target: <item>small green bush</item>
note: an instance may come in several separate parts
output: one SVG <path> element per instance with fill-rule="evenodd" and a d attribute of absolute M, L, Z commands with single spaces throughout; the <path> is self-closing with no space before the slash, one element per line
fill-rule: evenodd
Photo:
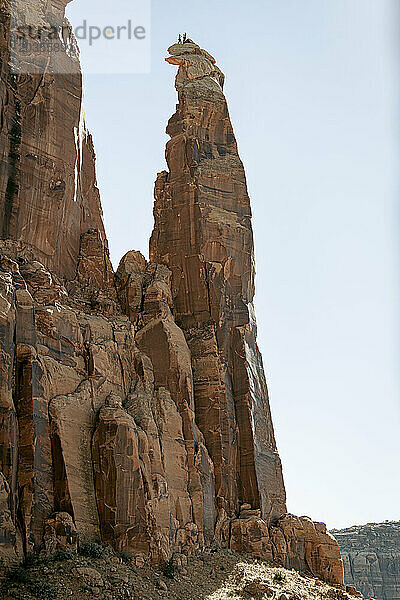
<path fill-rule="evenodd" d="M 170 560 L 166 562 L 163 568 L 163 572 L 164 576 L 170 579 L 174 579 L 176 574 L 176 567 L 174 564 L 172 559 L 170 559 Z"/>
<path fill-rule="evenodd" d="M 87 542 L 79 546 L 79 554 L 86 557 L 98 559 L 103 558 L 106 554 L 106 549 L 101 545 L 97 543 L 93 542 Z"/>
<path fill-rule="evenodd" d="M 277 571 L 276 573 L 275 571 L 273 578 L 274 582 L 282 582 L 286 580 L 286 574 L 282 571 Z"/>
<path fill-rule="evenodd" d="M 30 585 L 30 589 L 31 593 L 35 595 L 39 598 L 45 600 L 55 600 L 57 594 L 57 590 L 55 586 L 44 581 L 35 581 Z"/>
<path fill-rule="evenodd" d="M 53 560 L 57 562 L 60 561 L 69 560 L 73 560 L 76 558 L 76 554 L 70 550 L 68 550 L 58 549 L 53 556 Z"/>

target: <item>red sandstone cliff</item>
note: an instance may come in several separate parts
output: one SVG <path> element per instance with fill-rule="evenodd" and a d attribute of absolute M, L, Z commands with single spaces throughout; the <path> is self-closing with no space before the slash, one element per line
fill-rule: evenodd
<path fill-rule="evenodd" d="M 0 234 L 2 238 L 20 242 L 20 246 L 27 246 L 34 249 L 34 256 L 57 275 L 69 279 L 73 278 L 76 270 L 81 234 L 94 226 L 100 231 L 104 245 L 106 245 L 99 195 L 96 183 L 92 140 L 85 125 L 82 107 L 82 78 L 80 70 L 78 50 L 72 37 L 64 41 L 64 52 L 20 58 L 27 61 L 19 75 L 10 70 L 10 29 L 11 11 L 9 2 L 2 0 L 0 6 L 2 17 L 0 36 L 2 126 L 0 132 L 0 197 L 3 208 L 0 215 Z M 25 13 L 18 22 L 26 22 L 32 27 L 53 23 L 66 25 L 64 10 L 67 0 L 44 2 L 38 0 L 12 1 L 13 15 L 18 8 Z"/>
<path fill-rule="evenodd" d="M 155 222 L 149 262 L 133 250 L 124 257 L 115 275 L 110 264 L 96 183 L 93 148 L 82 119 L 82 91 L 79 64 L 72 39 L 65 41 L 64 55 L 58 60 L 74 61 L 75 73 L 60 76 L 47 70 L 44 75 L 12 75 L 9 63 L 9 16 L 5 3 L 1 4 L 1 79 L 0 240 L 0 556 L 5 563 L 15 561 L 31 550 L 46 552 L 87 540 L 100 541 L 157 564 L 180 554 L 191 554 L 211 544 L 226 546 L 315 574 L 337 584 L 343 580 L 339 549 L 322 524 L 287 515 L 281 465 L 276 447 L 262 362 L 256 343 L 256 331 L 253 307 L 254 277 L 251 213 L 243 166 L 239 158 L 223 92 L 223 76 L 210 55 L 193 43 L 171 47 L 169 61 L 179 66 L 177 81 L 179 105 L 167 128 L 171 138 L 166 151 L 170 171 L 159 175 L 156 185 Z M 25 6 L 39 10 L 42 18 L 63 17 L 64 4 L 30 0 Z"/>

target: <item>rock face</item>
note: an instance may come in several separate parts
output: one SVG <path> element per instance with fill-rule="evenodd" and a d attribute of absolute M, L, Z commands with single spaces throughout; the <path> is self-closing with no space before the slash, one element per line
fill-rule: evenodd
<path fill-rule="evenodd" d="M 286 500 L 280 459 L 277 451 L 262 360 L 256 341 L 257 332 L 253 305 L 254 291 L 254 258 L 250 203 L 243 164 L 240 159 L 223 89 L 225 77 L 210 54 L 189 40 L 183 45 L 177 44 L 169 48 L 168 63 L 179 66 L 176 82 L 179 100 L 176 112 L 169 122 L 167 132 L 171 137 L 165 150 L 169 171 L 160 173 L 156 182 L 154 211 L 155 225 L 150 244 L 150 259 L 167 266 L 172 272 L 172 297 L 176 322 L 184 333 L 191 354 L 193 371 L 195 417 L 214 466 L 217 515 L 216 537 L 223 540 L 227 537 L 224 521 L 237 515 L 239 507 L 248 506 L 231 525 L 231 547 L 278 559 L 288 566 L 323 574 L 326 580 L 336 582 L 343 580 L 342 567 L 337 545 L 323 525 L 286 514 Z"/>
<path fill-rule="evenodd" d="M 193 366 L 196 421 L 205 439 L 215 470 L 217 509 L 232 515 L 243 502 L 261 509 L 263 518 L 269 522 L 283 515 L 286 511 L 281 463 L 276 447 L 261 356 L 256 343 L 256 326 L 252 302 L 254 295 L 254 264 L 250 201 L 248 196 L 244 168 L 239 156 L 223 90 L 224 77 L 211 56 L 191 42 L 172 46 L 167 61 L 179 67 L 176 83 L 179 96 L 177 111 L 168 124 L 167 132 L 171 137 L 165 153 L 170 171 L 158 174 L 155 192 L 155 225 L 150 244 L 150 258 L 165 265 L 172 271 L 172 292 L 176 321 L 184 332 L 191 353 Z"/>
<path fill-rule="evenodd" d="M 211 544 L 252 553 L 284 565 L 304 570 L 333 583 L 343 583 L 339 547 L 321 524 L 287 514 L 281 465 L 276 447 L 262 362 L 256 342 L 256 328 L 252 302 L 254 294 L 254 265 L 250 207 L 245 178 L 222 89 L 224 77 L 211 56 L 192 42 L 170 48 L 169 62 L 179 65 L 177 80 L 179 106 L 167 129 L 172 136 L 166 151 L 170 170 L 159 175 L 156 185 L 155 226 L 150 245 L 150 262 L 137 252 L 128 252 L 114 274 L 109 257 L 96 184 L 93 147 L 82 119 L 81 75 L 73 38 L 66 39 L 61 61 L 74 61 L 75 73 L 60 76 L 55 73 L 11 75 L 8 58 L 10 17 L 5 3 L 0 14 L 2 66 L 0 93 L 2 107 L 0 191 L 0 348 L 1 352 L 0 413 L 0 558 L 6 563 L 19 561 L 26 552 L 76 548 L 79 543 L 95 540 L 134 554 L 137 564 L 147 561 L 160 565 L 171 557 L 189 556 Z M 28 1 L 24 6 L 42 19 L 64 18 L 64 2 Z"/>
<path fill-rule="evenodd" d="M 33 256 L 57 275 L 71 279 L 75 276 L 81 234 L 93 227 L 97 228 L 106 245 L 99 195 L 96 185 L 92 139 L 85 127 L 82 109 L 82 80 L 79 64 L 79 54 L 72 36 L 64 40 L 63 52 L 49 55 L 51 59 L 48 65 L 46 52 L 39 59 L 43 72 L 17 75 L 10 68 L 10 2 L 2 0 L 0 4 L 1 18 L 0 40 L 2 125 L 0 132 L 0 197 L 3 208 L 0 215 L 0 238 L 18 241 L 20 245 L 33 251 Z M 18 9 L 22 12 L 19 23 L 25 23 L 34 28 L 55 23 L 59 26 L 68 24 L 64 17 L 64 10 L 67 0 L 44 2 L 40 0 L 12 0 L 13 13 Z M 24 57 L 26 73 L 33 71 L 33 57 Z"/>
<path fill-rule="evenodd" d="M 342 553 L 345 575 L 345 580 L 347 584 L 356 586 L 366 597 L 372 597 L 378 600 L 400 600 L 400 522 L 386 522 L 378 524 L 369 524 L 362 526 L 356 526 L 342 530 L 331 531 L 338 542 Z"/>

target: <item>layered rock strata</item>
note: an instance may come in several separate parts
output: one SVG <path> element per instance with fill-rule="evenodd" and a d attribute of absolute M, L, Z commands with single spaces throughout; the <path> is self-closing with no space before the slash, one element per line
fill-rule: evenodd
<path fill-rule="evenodd" d="M 149 262 L 137 252 L 128 252 L 114 274 L 103 227 L 91 140 L 83 121 L 81 77 L 74 39 L 67 38 L 60 61 L 75 63 L 71 73 L 12 74 L 9 58 L 9 13 L 5 2 L 1 6 L 1 100 L 0 221 L 3 230 L 0 242 L 0 557 L 5 563 L 20 560 L 29 551 L 53 552 L 88 540 L 109 544 L 119 551 L 130 551 L 137 560 L 161 564 L 173 556 L 188 555 L 213 544 L 252 553 L 272 561 L 306 571 L 334 583 L 343 583 L 339 548 L 321 524 L 287 514 L 281 465 L 276 447 L 262 362 L 256 343 L 256 330 L 253 307 L 254 277 L 251 213 L 245 178 L 222 90 L 223 76 L 210 55 L 191 42 L 170 48 L 170 62 L 178 65 L 179 106 L 167 129 L 172 137 L 166 150 L 170 171 L 159 175 L 156 185 L 155 222 Z M 42 20 L 63 19 L 65 2 L 28 1 L 25 10 Z"/>
<path fill-rule="evenodd" d="M 367 597 L 372 597 L 378 600 L 400 600 L 400 522 L 387 522 L 376 524 L 369 524 L 362 526 L 356 526 L 342 530 L 331 531 L 338 542 L 342 553 L 346 583 L 355 586 Z"/>

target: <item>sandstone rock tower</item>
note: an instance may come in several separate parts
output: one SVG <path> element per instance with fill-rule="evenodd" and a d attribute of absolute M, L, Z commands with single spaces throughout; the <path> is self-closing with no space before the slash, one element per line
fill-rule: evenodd
<path fill-rule="evenodd" d="M 94 226 L 101 233 L 102 243 L 106 245 L 99 194 L 96 185 L 92 139 L 85 126 L 82 105 L 82 82 L 78 50 L 72 37 L 65 41 L 65 51 L 52 56 L 48 65 L 46 52 L 41 55 L 36 70 L 33 64 L 26 65 L 27 74 L 15 74 L 10 67 L 10 23 L 18 9 L 22 12 L 19 23 L 26 23 L 33 28 L 53 24 L 60 26 L 67 23 L 64 19 L 64 9 L 69 0 L 62 0 L 23 2 L 15 0 L 11 3 L 4 0 L 0 3 L 2 10 L 1 52 L 2 102 L 3 112 L 0 136 L 0 196 L 4 204 L 0 216 L 0 238 L 18 241 L 23 246 L 34 248 L 35 257 L 59 276 L 71 279 L 75 276 L 81 234 Z"/>
<path fill-rule="evenodd" d="M 338 546 L 322 524 L 287 514 L 281 465 L 276 448 L 261 357 L 256 344 L 256 329 L 252 305 L 254 272 L 250 206 L 245 179 L 223 93 L 223 76 L 212 57 L 193 42 L 171 47 L 168 61 L 179 66 L 177 81 L 179 105 L 167 128 L 171 136 L 167 149 L 169 172 L 160 174 L 156 182 L 155 226 L 150 245 L 150 262 L 134 250 L 123 257 L 115 274 L 111 266 L 96 182 L 93 146 L 83 120 L 81 74 L 73 35 L 64 38 L 63 52 L 57 57 L 68 67 L 58 76 L 47 64 L 43 74 L 13 74 L 10 65 L 10 14 L 7 2 L 0 2 L 1 101 L 2 107 L 0 178 L 0 557 L 3 562 L 19 561 L 28 551 L 49 552 L 89 540 L 112 545 L 116 551 L 129 550 L 138 561 L 158 564 L 196 552 L 213 543 L 248 552 L 286 566 L 308 570 L 330 582 L 342 583 L 343 575 Z M 21 6 L 43 22 L 63 19 L 66 1 L 31 0 Z"/>
<path fill-rule="evenodd" d="M 191 42 L 170 47 L 168 62 L 179 66 L 176 82 L 179 98 L 177 111 L 168 124 L 167 133 L 172 137 L 167 145 L 166 156 L 170 171 L 161 173 L 156 183 L 155 226 L 150 245 L 150 259 L 167 265 L 172 273 L 172 290 L 176 321 L 184 332 L 192 356 L 196 421 L 204 437 L 214 465 L 217 507 L 232 516 L 242 502 L 261 510 L 263 518 L 269 522 L 283 515 L 286 511 L 282 469 L 275 441 L 261 356 L 256 343 L 256 326 L 252 301 L 254 296 L 254 259 L 250 201 L 247 192 L 245 172 L 238 151 L 223 91 L 224 76 L 210 54 Z"/>

